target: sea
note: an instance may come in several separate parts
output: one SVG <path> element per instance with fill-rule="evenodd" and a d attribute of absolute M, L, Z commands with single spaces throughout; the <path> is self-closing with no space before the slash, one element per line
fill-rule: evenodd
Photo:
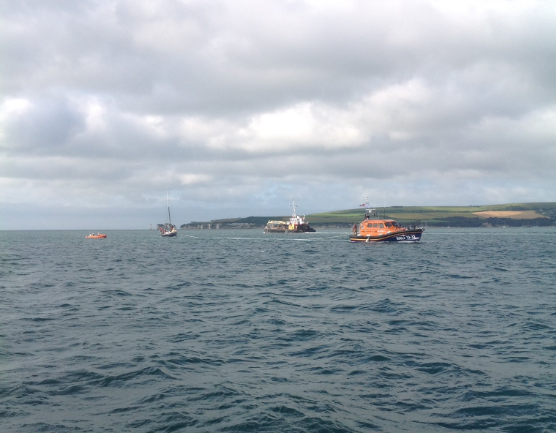
<path fill-rule="evenodd" d="M 408 432 L 556 432 L 556 227 L 532 228 L 428 228 L 419 244 L 350 244 L 349 229 L 327 229 L 305 234 L 265 234 L 260 230 L 181 230 L 176 238 L 161 238 L 156 231 L 106 231 L 107 239 L 86 240 L 87 231 L 0 231 L 0 432 L 293 432 L 297 433 Z"/>

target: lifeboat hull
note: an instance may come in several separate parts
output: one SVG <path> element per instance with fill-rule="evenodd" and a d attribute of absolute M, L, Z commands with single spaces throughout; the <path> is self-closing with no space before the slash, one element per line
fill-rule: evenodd
<path fill-rule="evenodd" d="M 101 234 L 97 235 L 89 235 L 84 238 L 88 239 L 103 239 L 107 237 L 107 235 L 105 234 Z"/>
<path fill-rule="evenodd" d="M 350 236 L 350 242 L 360 242 L 365 243 L 386 242 L 412 243 L 421 241 L 420 240 L 424 229 L 414 229 L 410 230 L 406 230 L 388 233 L 382 235 L 374 236 L 370 236 L 354 235 Z"/>

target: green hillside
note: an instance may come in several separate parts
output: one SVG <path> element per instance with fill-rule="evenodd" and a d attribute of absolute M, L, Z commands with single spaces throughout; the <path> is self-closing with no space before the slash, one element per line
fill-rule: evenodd
<path fill-rule="evenodd" d="M 402 223 L 406 223 L 420 220 L 431 226 L 463 226 L 504 225 L 516 226 L 529 225 L 554 225 L 556 220 L 556 203 L 514 203 L 508 204 L 481 206 L 395 206 L 376 209 L 380 216 L 395 219 Z M 342 225 L 360 222 L 364 213 L 364 208 L 354 209 L 313 214 L 307 217 L 312 225 Z"/>
<path fill-rule="evenodd" d="M 475 227 L 486 226 L 545 226 L 556 225 L 556 202 L 546 203 L 518 203 L 482 206 L 394 206 L 376 209 L 381 217 L 392 218 L 403 224 L 416 221 L 420 221 L 429 226 Z M 364 208 L 351 209 L 327 212 L 307 215 L 307 219 L 312 226 L 349 227 L 355 223 L 361 222 L 365 212 Z M 268 220 L 288 220 L 289 216 L 252 216 L 245 218 L 237 218 L 213 220 L 208 222 L 194 222 L 184 225 L 180 228 L 195 228 L 206 227 L 210 223 L 212 227 L 218 225 L 222 228 L 230 228 L 263 227 Z"/>

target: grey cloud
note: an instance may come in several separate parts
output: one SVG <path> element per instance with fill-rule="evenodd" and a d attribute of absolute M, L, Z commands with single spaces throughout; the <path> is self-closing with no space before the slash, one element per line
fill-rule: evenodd
<path fill-rule="evenodd" d="M 38 100 L 36 105 L 32 107 L 22 116 L 15 116 L 11 119 L 7 119 L 5 126 L 5 144 L 8 148 L 26 152 L 50 153 L 55 149 L 62 149 L 80 132 L 84 130 L 84 122 L 82 116 L 78 113 L 64 100 Z"/>
<path fill-rule="evenodd" d="M 467 3 L 348 1 L 334 4 L 298 1 L 242 2 L 113 0 L 84 2 L 4 1 L 0 18 L 0 47 L 2 58 L 0 130 L 0 203 L 12 203 L 15 189 L 25 188 L 32 199 L 82 203 L 78 195 L 96 193 L 102 203 L 142 206 L 146 213 L 169 190 L 203 215 L 223 209 L 256 213 L 279 210 L 278 201 L 288 202 L 295 191 L 307 201 L 308 211 L 348 207 L 388 185 L 392 200 L 400 204 L 444 204 L 461 199 L 467 202 L 532 199 L 554 200 L 556 83 L 554 22 L 556 7 L 547 2 L 510 1 Z"/>

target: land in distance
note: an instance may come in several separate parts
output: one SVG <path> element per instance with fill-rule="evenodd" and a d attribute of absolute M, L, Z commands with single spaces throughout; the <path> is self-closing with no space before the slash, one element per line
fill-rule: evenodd
<path fill-rule="evenodd" d="M 393 206 L 375 209 L 381 217 L 394 219 L 404 224 L 420 221 L 428 226 L 445 227 L 516 226 L 551 226 L 556 225 L 556 202 L 542 202 L 538 203 L 519 203 L 479 206 Z M 179 228 L 186 229 L 211 228 L 262 228 L 270 220 L 288 220 L 290 216 L 252 216 L 245 218 L 230 218 L 184 224 Z M 305 216 L 312 227 L 350 227 L 355 223 L 359 223 L 364 217 L 364 208 L 351 209 L 312 214 Z"/>

